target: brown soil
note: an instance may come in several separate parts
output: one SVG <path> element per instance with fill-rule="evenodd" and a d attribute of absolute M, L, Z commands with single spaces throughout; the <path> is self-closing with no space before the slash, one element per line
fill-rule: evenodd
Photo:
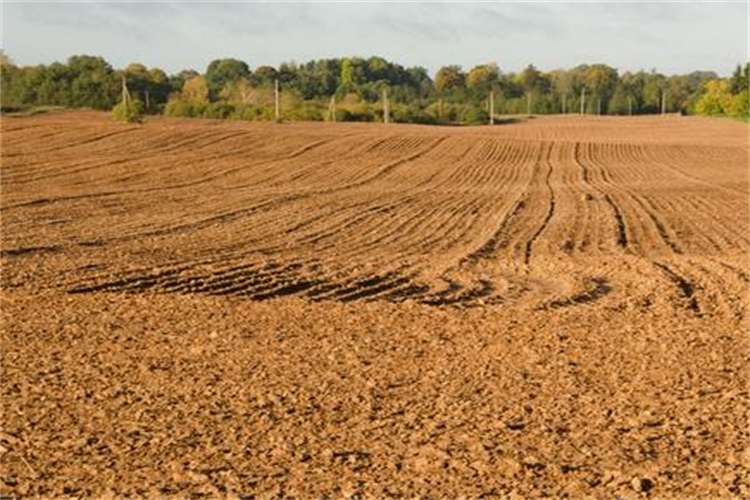
<path fill-rule="evenodd" d="M 1 481 L 3 497 L 247 498 L 750 498 L 749 371 L 750 198 L 747 126 L 732 121 L 671 117 L 632 118 L 550 117 L 491 127 L 444 128 L 365 124 L 261 124 L 155 119 L 142 126 L 115 125 L 104 113 L 69 113 L 2 120 L 2 388 Z"/>

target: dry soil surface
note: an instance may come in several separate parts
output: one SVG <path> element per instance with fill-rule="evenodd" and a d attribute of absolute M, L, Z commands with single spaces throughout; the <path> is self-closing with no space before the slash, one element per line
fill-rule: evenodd
<path fill-rule="evenodd" d="M 750 186 L 748 126 L 731 121 L 690 118 L 546 117 L 492 127 L 445 128 L 374 124 L 258 124 L 153 118 L 140 127 L 112 123 L 105 113 L 73 112 L 2 120 L 1 182 L 2 270 L 0 485 L 3 497 L 238 498 L 750 498 L 749 376 Z"/>

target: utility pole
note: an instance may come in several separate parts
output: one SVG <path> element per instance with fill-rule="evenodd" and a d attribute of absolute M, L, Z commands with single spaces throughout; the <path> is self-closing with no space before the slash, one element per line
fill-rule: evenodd
<path fill-rule="evenodd" d="M 128 88 L 127 89 L 126 79 L 124 75 L 122 75 L 122 100 L 126 107 L 126 108 L 130 106 L 131 97 Z"/>
<path fill-rule="evenodd" d="M 527 115 L 530 115 L 531 113 L 531 93 L 529 92 L 527 92 Z"/>
<path fill-rule="evenodd" d="M 280 122 L 280 101 L 279 80 L 275 78 L 275 118 L 276 122 Z"/>
<path fill-rule="evenodd" d="M 336 107 L 335 96 L 336 95 L 332 96 L 330 102 L 328 112 L 329 121 L 337 122 L 336 121 Z"/>
<path fill-rule="evenodd" d="M 628 108 L 629 116 L 632 116 L 632 98 L 630 95 L 628 98 Z"/>
<path fill-rule="evenodd" d="M 666 110 L 666 106 L 665 95 L 666 94 L 664 90 L 662 90 L 661 101 L 661 114 L 664 115 Z"/>
<path fill-rule="evenodd" d="M 584 115 L 585 109 L 585 98 L 586 90 L 584 86 L 581 91 L 580 113 L 580 115 Z"/>
<path fill-rule="evenodd" d="M 489 123 L 490 125 L 494 125 L 494 91 L 490 91 L 489 100 Z"/>
<path fill-rule="evenodd" d="M 382 94 L 383 104 L 383 115 L 384 123 L 388 124 L 390 120 L 389 113 L 389 105 L 387 93 L 387 88 L 383 88 Z"/>

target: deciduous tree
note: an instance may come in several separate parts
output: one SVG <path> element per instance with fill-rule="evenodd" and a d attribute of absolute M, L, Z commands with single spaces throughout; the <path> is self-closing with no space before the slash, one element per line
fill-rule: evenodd
<path fill-rule="evenodd" d="M 466 76 L 459 65 L 450 65 L 441 67 L 438 71 L 435 78 L 435 87 L 438 92 L 444 93 L 459 89 L 465 88 Z"/>
<path fill-rule="evenodd" d="M 226 58 L 212 61 L 207 68 L 205 76 L 205 81 L 209 91 L 209 99 L 216 99 L 220 91 L 226 84 L 237 80 L 241 78 L 246 78 L 250 76 L 250 71 L 248 66 L 245 62 L 232 58 Z"/>

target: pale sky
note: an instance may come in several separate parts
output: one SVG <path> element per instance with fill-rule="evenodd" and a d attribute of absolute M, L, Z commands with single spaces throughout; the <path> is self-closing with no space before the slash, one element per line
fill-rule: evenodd
<path fill-rule="evenodd" d="M 255 2 L 233 3 L 217 1 L 189 2 L 33 2 L 25 1 L 2 1 L 2 47 L 18 65 L 59 62 L 74 54 L 101 55 L 117 68 L 138 61 L 150 67 L 158 66 L 170 73 L 189 68 L 203 71 L 212 59 L 231 56 L 246 61 L 252 68 L 294 60 L 300 62 L 327 57 L 379 55 L 404 66 L 421 65 L 433 73 L 444 64 L 458 64 L 467 69 L 477 64 L 496 61 L 504 72 L 518 71 L 530 62 L 544 70 L 572 67 L 581 63 L 607 63 L 622 71 L 654 68 L 668 75 L 702 69 L 729 75 L 737 63 L 748 60 L 750 1 L 619 2 L 615 0 L 597 2 L 531 1 L 499 2 Z"/>

